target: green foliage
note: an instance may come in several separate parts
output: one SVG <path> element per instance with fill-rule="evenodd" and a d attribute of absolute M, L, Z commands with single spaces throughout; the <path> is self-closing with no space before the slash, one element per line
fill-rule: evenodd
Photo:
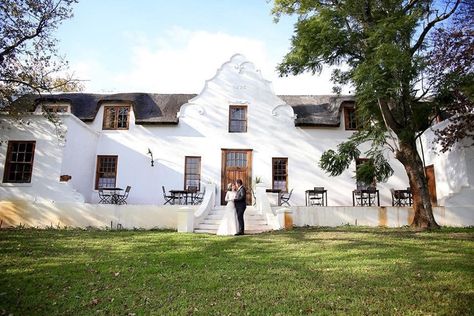
<path fill-rule="evenodd" d="M 54 32 L 61 23 L 72 16 L 72 7 L 78 0 L 1 0 L 0 6 L 0 109 L 15 114 L 29 110 L 23 107 L 21 102 L 15 103 L 17 99 L 24 95 L 48 93 L 55 91 L 76 91 L 82 89 L 82 85 L 70 75 L 64 75 L 64 72 L 67 68 L 67 63 L 57 50 L 57 41 L 54 37 Z M 58 77 L 62 73 L 62 78 Z"/>
<path fill-rule="evenodd" d="M 350 163 L 360 155 L 360 152 L 357 148 L 357 143 L 349 141 L 348 142 L 344 142 L 338 145 L 337 152 L 331 149 L 324 152 L 319 162 L 319 166 L 324 170 L 325 170 L 332 176 L 337 176 L 341 174 L 345 170 L 349 167 Z"/>
<path fill-rule="evenodd" d="M 363 228 L 346 225 L 338 228 L 297 229 L 244 237 L 240 238 L 166 232 L 134 231 L 22 230 L 0 230 L 0 312 L 6 315 L 245 315 L 332 315 L 336 314 L 365 315 L 377 314 L 414 315 L 472 315 L 474 285 L 473 281 L 474 229 L 444 229 L 434 232 L 418 232 L 408 229 Z"/>
<path fill-rule="evenodd" d="M 364 153 L 364 158 L 368 158 L 368 161 L 361 164 L 357 169 L 355 177 L 357 181 L 369 185 L 375 181 L 380 182 L 386 182 L 389 177 L 393 175 L 393 170 L 384 154 L 384 137 L 380 137 L 381 133 L 375 131 L 371 130 L 355 132 L 349 140 L 338 145 L 337 151 L 330 149 L 324 152 L 321 157 L 319 163 L 320 167 L 332 176 L 337 176 L 341 174 L 350 167 L 351 163 L 360 157 L 361 151 L 357 148 L 369 138 L 371 141 L 372 147 Z"/>
<path fill-rule="evenodd" d="M 371 179 L 386 180 L 393 172 L 383 154 L 388 149 L 395 153 L 401 147 L 416 151 L 416 138 L 429 127 L 438 111 L 432 102 L 420 102 L 421 97 L 430 91 L 419 90 L 429 60 L 429 51 L 431 43 L 427 40 L 427 35 L 437 24 L 451 16 L 459 6 L 461 0 L 452 1 L 438 7 L 436 0 L 386 0 L 382 1 L 368 0 L 342 0 L 338 1 L 316 0 L 275 0 L 273 11 L 277 21 L 282 15 L 297 15 L 298 19 L 296 23 L 291 48 L 277 68 L 281 75 L 298 74 L 308 71 L 314 73 L 320 72 L 324 66 L 343 66 L 333 71 L 332 80 L 336 85 L 334 92 L 341 92 L 340 85 L 349 84 L 355 86 L 356 100 L 356 115 L 361 129 L 347 141 L 339 146 L 337 151 L 328 150 L 321 157 L 320 166 L 332 176 L 341 174 L 354 158 L 354 148 L 367 141 L 371 148 L 365 155 L 372 162 L 361 167 L 356 176 L 360 180 L 367 182 Z M 410 164 L 419 164 L 422 159 L 403 162 Z"/>

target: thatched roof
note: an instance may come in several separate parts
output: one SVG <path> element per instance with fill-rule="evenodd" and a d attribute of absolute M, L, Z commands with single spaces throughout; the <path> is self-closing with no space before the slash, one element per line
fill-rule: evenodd
<path fill-rule="evenodd" d="M 99 94 L 81 93 L 63 93 L 44 96 L 36 99 L 36 103 L 43 102 L 66 102 L 70 103 L 72 113 L 77 117 L 85 122 L 89 122 L 93 120 L 102 104 L 110 102 L 121 102 L 130 103 L 133 107 L 137 124 L 178 124 L 178 119 L 177 114 L 181 106 L 197 95 L 195 94 L 162 94 L 140 93 Z M 320 126 L 335 127 L 340 125 L 340 111 L 343 105 L 353 105 L 355 97 L 349 96 L 286 95 L 280 96 L 280 98 L 289 105 L 292 106 L 297 117 L 295 121 L 295 126 Z"/>

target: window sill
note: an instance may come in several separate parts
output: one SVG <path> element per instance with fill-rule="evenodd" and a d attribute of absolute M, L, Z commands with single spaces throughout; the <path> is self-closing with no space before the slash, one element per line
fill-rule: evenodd
<path fill-rule="evenodd" d="M 0 187 L 31 187 L 33 186 L 32 183 L 0 183 Z"/>

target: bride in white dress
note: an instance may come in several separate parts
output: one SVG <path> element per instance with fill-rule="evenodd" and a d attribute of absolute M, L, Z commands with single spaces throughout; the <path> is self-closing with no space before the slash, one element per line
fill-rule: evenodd
<path fill-rule="evenodd" d="M 226 205 L 223 219 L 221 223 L 217 232 L 217 235 L 235 235 L 237 232 L 237 218 L 236 209 L 234 204 L 234 200 L 236 195 L 236 185 L 229 183 L 227 188 L 229 188 L 225 197 L 225 201 L 227 201 L 227 205 Z"/>

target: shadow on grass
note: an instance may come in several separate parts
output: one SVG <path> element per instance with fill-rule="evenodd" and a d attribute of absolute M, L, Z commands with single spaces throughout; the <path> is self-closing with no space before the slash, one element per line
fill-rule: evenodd
<path fill-rule="evenodd" d="M 80 310 L 85 314 L 100 311 L 114 314 L 126 311 L 142 313 L 179 314 L 194 313 L 195 309 L 203 314 L 231 313 L 272 314 L 299 314 L 300 310 L 318 313 L 343 313 L 370 314 L 382 311 L 405 313 L 442 313 L 448 311 L 463 314 L 472 309 L 473 247 L 471 230 L 459 230 L 452 233 L 468 234 L 461 239 L 446 237 L 446 233 L 433 233 L 420 239 L 412 232 L 403 230 L 393 231 L 387 230 L 342 228 L 298 229 L 287 232 L 275 232 L 252 236 L 224 237 L 166 232 L 144 232 L 22 231 L 0 232 L 0 274 L 0 282 L 6 286 L 0 308 L 13 313 L 68 314 Z"/>

